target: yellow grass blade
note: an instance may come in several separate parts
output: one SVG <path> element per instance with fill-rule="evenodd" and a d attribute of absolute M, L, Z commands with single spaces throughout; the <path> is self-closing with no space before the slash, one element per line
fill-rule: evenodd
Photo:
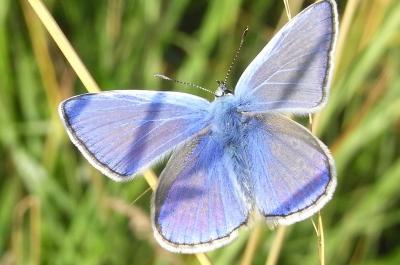
<path fill-rule="evenodd" d="M 99 87 L 90 74 L 80 59 L 70 43 L 65 36 L 56 22 L 47 9 L 40 0 L 28 0 L 30 4 L 60 49 L 86 88 L 90 92 L 96 92 L 100 91 Z"/>

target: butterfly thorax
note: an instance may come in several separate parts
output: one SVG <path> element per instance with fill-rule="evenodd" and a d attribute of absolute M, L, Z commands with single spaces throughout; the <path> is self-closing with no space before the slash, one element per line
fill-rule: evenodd
<path fill-rule="evenodd" d="M 231 95 L 227 95 L 215 99 L 215 100 L 211 105 L 211 109 L 210 113 L 212 121 L 212 131 L 214 135 L 218 138 L 218 141 L 222 142 L 225 148 L 234 148 L 238 147 L 243 140 L 241 136 L 246 135 L 246 130 L 248 130 L 248 124 L 249 120 L 248 116 L 244 114 L 238 110 L 241 104 L 240 100 L 238 97 Z"/>
<path fill-rule="evenodd" d="M 212 130 L 214 134 L 219 136 L 226 140 L 233 140 L 237 134 L 240 129 L 241 112 L 240 114 L 237 109 L 238 101 L 236 97 L 232 95 L 226 95 L 228 96 L 217 97 L 213 103 L 212 101 L 210 113 L 212 121 Z"/>

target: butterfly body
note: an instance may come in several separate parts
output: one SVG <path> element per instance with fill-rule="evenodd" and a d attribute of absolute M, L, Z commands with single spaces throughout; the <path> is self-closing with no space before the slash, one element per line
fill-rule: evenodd
<path fill-rule="evenodd" d="M 172 154 L 160 176 L 158 187 L 153 196 L 151 214 L 154 234 L 158 242 L 169 251 L 189 253 L 208 251 L 228 243 L 236 237 L 239 229 L 246 224 L 253 213 L 259 213 L 269 225 L 288 225 L 309 217 L 321 209 L 331 198 L 336 186 L 336 175 L 333 159 L 327 147 L 308 130 L 280 113 L 306 114 L 319 110 L 326 103 L 332 68 L 332 55 L 337 33 L 336 3 L 332 0 L 322 0 L 305 9 L 280 30 L 244 71 L 232 93 L 224 82 L 220 82 L 213 102 L 186 93 L 137 90 L 124 90 L 80 95 L 66 100 L 60 104 L 59 111 L 70 138 L 92 165 L 114 180 L 123 181 L 130 179 L 162 157 Z"/>
<path fill-rule="evenodd" d="M 247 161 L 247 158 L 242 156 L 242 151 L 248 140 L 249 133 L 253 128 L 251 117 L 251 115 L 240 110 L 241 107 L 247 103 L 241 98 L 231 93 L 227 93 L 222 96 L 218 97 L 210 104 L 211 126 L 211 133 L 216 142 L 220 143 L 223 148 L 223 152 L 231 165 L 239 184 L 237 192 L 242 195 L 249 208 L 253 208 L 253 199 L 251 193 L 250 182 L 249 180 L 251 176 L 249 166 L 252 161 Z"/>

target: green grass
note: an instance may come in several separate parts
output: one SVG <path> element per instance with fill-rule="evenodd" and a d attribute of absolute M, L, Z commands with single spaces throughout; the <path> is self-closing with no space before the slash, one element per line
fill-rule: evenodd
<path fill-rule="evenodd" d="M 0 264 L 200 264 L 194 255 L 174 255 L 161 249 L 154 241 L 149 219 L 150 193 L 131 204 L 148 186 L 143 178 L 126 183 L 116 183 L 103 176 L 91 167 L 68 140 L 57 115 L 56 105 L 61 99 L 85 92 L 84 87 L 25 1 L 0 0 Z M 348 2 L 359 2 L 349 25 L 342 52 L 337 59 L 336 72 L 327 107 L 320 113 L 317 133 L 332 149 L 338 170 L 338 188 L 332 200 L 323 210 L 327 264 L 375 264 L 400 264 L 400 3 L 396 0 L 338 1 L 339 12 L 342 18 Z M 281 25 L 280 18 L 285 18 L 284 1 L 241 1 L 237 0 L 201 1 L 176 0 L 170 1 L 71 1 L 50 0 L 45 3 L 102 89 L 141 88 L 183 91 L 210 98 L 201 91 L 180 86 L 154 78 L 153 74 L 159 72 L 212 89 L 216 87 L 215 81 L 223 78 L 233 56 L 243 30 L 248 25 L 250 30 L 230 82 L 232 86 L 246 66 Z M 307 219 L 288 228 L 278 264 L 318 264 L 317 239 L 311 221 Z M 235 242 L 208 254 L 214 264 L 240 264 L 252 229 L 243 231 Z M 265 264 L 276 232 L 262 225 L 252 264 Z M 307 0 L 303 7 L 313 2 Z"/>

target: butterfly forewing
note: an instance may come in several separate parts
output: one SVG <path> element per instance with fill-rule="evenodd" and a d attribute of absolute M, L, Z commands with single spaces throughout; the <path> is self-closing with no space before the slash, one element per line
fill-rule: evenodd
<path fill-rule="evenodd" d="M 148 166 L 160 157 L 181 143 L 197 133 L 208 124 L 206 111 L 209 105 L 206 100 L 192 95 L 176 92 L 134 91 L 115 91 L 80 95 L 64 101 L 60 106 L 60 113 L 69 134 L 72 140 L 92 164 L 106 175 L 116 180 L 128 179 L 134 174 Z"/>
<path fill-rule="evenodd" d="M 289 111 L 295 113 L 308 113 L 319 109 L 326 102 L 328 85 L 330 79 L 332 55 L 337 32 L 337 23 L 336 6 L 334 1 L 321 1 L 307 8 L 291 20 L 281 29 L 251 63 L 244 72 L 236 85 L 235 92 L 238 96 L 246 99 L 249 103 L 241 110 L 246 111 L 263 112 L 273 110 Z"/>

